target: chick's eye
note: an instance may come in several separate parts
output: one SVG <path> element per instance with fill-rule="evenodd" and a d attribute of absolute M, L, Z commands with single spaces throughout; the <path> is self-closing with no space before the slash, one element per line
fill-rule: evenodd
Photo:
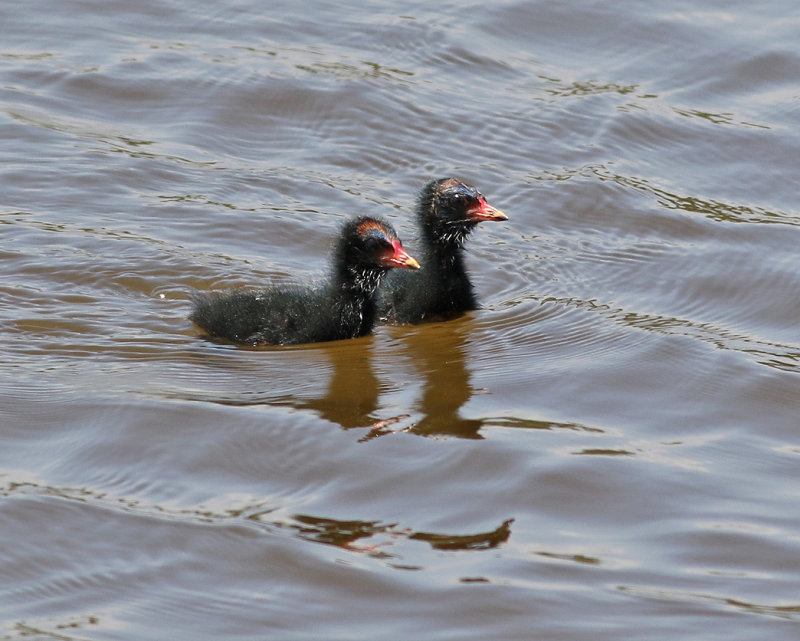
<path fill-rule="evenodd" d="M 370 235 L 364 239 L 364 245 L 367 250 L 371 252 L 375 252 L 384 250 L 389 247 L 391 247 L 391 245 L 386 238 L 382 236 Z"/>

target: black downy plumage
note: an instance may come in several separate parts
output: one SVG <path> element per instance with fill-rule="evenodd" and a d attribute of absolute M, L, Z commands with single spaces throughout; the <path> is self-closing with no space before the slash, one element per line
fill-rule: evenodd
<path fill-rule="evenodd" d="M 193 300 L 195 306 L 189 318 L 209 336 L 247 345 L 285 345 L 329 341 L 363 336 L 371 332 L 376 319 L 376 291 L 382 277 L 390 268 L 419 269 L 419 263 L 405 251 L 392 226 L 384 221 L 369 217 L 360 217 L 347 222 L 342 229 L 333 254 L 331 274 L 326 282 L 316 287 L 295 286 L 283 288 L 274 287 L 258 290 L 235 291 L 219 294 L 197 294 Z"/>
<path fill-rule="evenodd" d="M 450 177 L 431 181 L 422 189 L 415 214 L 420 231 L 422 269 L 417 274 L 396 272 L 389 275 L 379 289 L 378 312 L 381 320 L 397 324 L 446 319 L 477 308 L 478 304 L 465 266 L 463 244 L 478 223 L 485 221 L 503 221 L 508 219 L 503 212 L 489 205 L 478 190 L 456 178 Z"/>

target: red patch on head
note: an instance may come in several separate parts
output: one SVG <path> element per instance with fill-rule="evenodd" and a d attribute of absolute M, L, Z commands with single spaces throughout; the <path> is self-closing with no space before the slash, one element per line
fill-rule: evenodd
<path fill-rule="evenodd" d="M 378 231 L 386 235 L 386 230 L 384 226 L 379 222 L 373 219 L 369 219 L 360 223 L 357 227 L 357 233 L 362 236 L 370 231 Z"/>

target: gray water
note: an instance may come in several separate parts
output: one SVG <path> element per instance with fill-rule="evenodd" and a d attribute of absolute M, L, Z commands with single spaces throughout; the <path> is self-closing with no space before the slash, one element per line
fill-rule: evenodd
<path fill-rule="evenodd" d="M 800 621 L 800 338 L 800 224 L 798 162 L 800 155 L 800 15 L 795 2 L 679 2 L 308 3 L 28 1 L 0 4 L 0 254 L 3 270 L 0 304 L 0 640 L 300 639 L 796 640 Z M 285 349 L 243 349 L 207 342 L 187 320 L 191 291 L 262 285 L 323 275 L 332 237 L 345 217 L 371 213 L 391 220 L 411 253 L 417 245 L 411 211 L 425 181 L 453 173 L 476 185 L 510 221 L 482 225 L 469 241 L 469 266 L 483 308 L 454 321 L 407 327 L 382 327 L 363 339 Z"/>

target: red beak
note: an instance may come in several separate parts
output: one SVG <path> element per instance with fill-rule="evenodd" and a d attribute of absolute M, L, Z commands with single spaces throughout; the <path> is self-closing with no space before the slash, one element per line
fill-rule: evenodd
<path fill-rule="evenodd" d="M 387 254 L 383 261 L 386 266 L 391 267 L 395 267 L 409 269 L 420 269 L 420 265 L 417 260 L 408 254 L 399 242 L 395 241 L 393 244 L 393 251 L 391 254 Z"/>
<path fill-rule="evenodd" d="M 467 210 L 466 215 L 467 219 L 474 222 L 491 221 L 504 221 L 509 219 L 506 214 L 500 210 L 493 207 L 487 203 L 485 199 L 481 197 L 476 205 Z"/>

